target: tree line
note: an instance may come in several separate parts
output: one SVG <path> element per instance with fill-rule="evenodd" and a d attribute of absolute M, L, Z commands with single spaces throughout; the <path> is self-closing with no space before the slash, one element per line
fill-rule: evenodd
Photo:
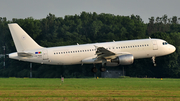
<path fill-rule="evenodd" d="M 38 44 L 44 47 L 48 47 L 70 45 L 90 43 L 105 42 L 116 40 L 117 41 L 135 39 L 150 38 L 159 38 L 165 40 L 176 47 L 176 51 L 172 54 L 165 56 L 156 58 L 157 67 L 152 66 L 152 59 L 141 59 L 135 60 L 133 64 L 128 66 L 107 67 L 107 69 L 116 70 L 122 70 L 123 67 L 126 72 L 126 75 L 133 77 L 172 77 L 176 78 L 180 77 L 180 23 L 179 25 L 180 18 L 174 16 L 170 18 L 166 15 L 164 15 L 161 17 L 153 18 L 155 17 L 150 17 L 148 23 L 144 23 L 139 15 L 123 16 L 103 13 L 99 14 L 95 13 L 82 12 L 78 15 L 67 15 L 63 17 L 57 17 L 53 14 L 49 13 L 46 18 L 40 19 L 39 20 L 29 17 L 24 19 L 20 19 L 14 18 L 10 21 L 5 18 L 7 17 L 0 17 L 0 46 L 6 46 L 6 54 L 11 53 L 16 51 L 8 26 L 8 23 L 18 23 Z M 48 78 L 53 77 L 57 78 L 62 76 L 67 77 L 93 77 L 94 74 L 90 71 L 94 64 L 84 65 L 73 65 L 67 66 L 59 65 L 61 66 L 48 65 L 44 65 L 33 63 L 32 74 L 33 72 L 33 77 L 40 78 Z M 6 58 L 6 67 L 4 70 L 3 63 L 3 56 L 0 59 L 0 77 L 29 77 L 29 70 L 30 72 L 29 64 L 31 63 L 19 61 Z M 0 49 L 0 54 L 3 54 L 3 48 Z M 101 66 L 101 64 L 97 64 L 97 68 Z M 97 72 L 97 76 L 100 76 L 100 72 Z"/>

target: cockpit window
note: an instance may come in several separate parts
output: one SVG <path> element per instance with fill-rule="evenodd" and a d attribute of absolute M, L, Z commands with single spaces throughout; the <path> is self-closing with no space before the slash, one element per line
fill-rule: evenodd
<path fill-rule="evenodd" d="M 165 45 L 169 44 L 166 42 L 161 43 L 164 45 Z"/>

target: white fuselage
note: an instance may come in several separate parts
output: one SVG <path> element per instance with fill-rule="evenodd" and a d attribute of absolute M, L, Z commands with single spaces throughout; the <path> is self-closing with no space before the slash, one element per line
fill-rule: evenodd
<path fill-rule="evenodd" d="M 95 43 L 89 44 L 75 45 L 65 46 L 46 48 L 42 48 L 37 50 L 33 50 L 25 51 L 27 53 L 32 54 L 32 56 L 26 57 L 22 57 L 18 56 L 17 52 L 9 54 L 9 56 L 10 58 L 19 60 L 32 62 L 44 64 L 63 65 L 81 64 L 86 63 L 100 63 L 103 61 L 86 61 L 84 62 L 83 60 L 94 58 L 96 58 L 97 57 L 96 52 L 96 48 L 95 46 L 99 47 L 103 47 L 108 50 L 115 53 L 125 53 L 132 54 L 134 57 L 134 59 L 145 58 L 149 58 L 154 56 L 156 57 L 160 56 L 167 55 L 174 52 L 175 51 L 175 47 L 173 45 L 167 44 L 167 42 L 163 40 L 159 39 L 140 39 L 138 40 L 119 41 L 113 42 Z"/>

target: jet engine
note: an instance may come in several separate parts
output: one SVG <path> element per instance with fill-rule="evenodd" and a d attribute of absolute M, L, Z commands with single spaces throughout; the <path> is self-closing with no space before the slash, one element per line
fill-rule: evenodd
<path fill-rule="evenodd" d="M 133 63 L 134 62 L 134 58 L 132 54 L 125 54 L 127 55 L 123 55 L 116 57 L 116 58 L 111 60 L 112 63 L 118 63 L 120 65 L 129 65 Z"/>
<path fill-rule="evenodd" d="M 125 54 L 127 55 L 123 55 L 116 57 L 116 58 L 111 60 L 110 62 L 106 62 L 106 66 L 112 66 L 125 65 L 129 65 L 133 63 L 134 62 L 134 58 L 132 54 Z"/>

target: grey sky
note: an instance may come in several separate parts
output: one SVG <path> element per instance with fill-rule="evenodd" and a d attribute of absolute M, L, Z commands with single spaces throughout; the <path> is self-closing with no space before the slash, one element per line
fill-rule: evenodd
<path fill-rule="evenodd" d="M 77 14 L 79 15 L 82 11 L 91 12 L 95 12 L 99 14 L 102 13 L 108 13 L 117 15 L 121 15 L 128 16 L 134 14 L 134 15 L 138 15 L 142 18 L 144 22 L 148 22 L 148 18 L 152 16 L 157 17 L 157 16 L 161 17 L 163 15 L 167 13 L 168 17 L 176 16 L 180 17 L 180 0 L 0 0 L 0 17 L 5 17 L 9 20 L 12 20 L 12 18 L 23 18 L 32 17 L 36 19 L 39 19 L 44 18 L 50 13 L 55 14 L 56 17 L 63 17 L 66 15 L 73 15 Z"/>

